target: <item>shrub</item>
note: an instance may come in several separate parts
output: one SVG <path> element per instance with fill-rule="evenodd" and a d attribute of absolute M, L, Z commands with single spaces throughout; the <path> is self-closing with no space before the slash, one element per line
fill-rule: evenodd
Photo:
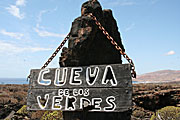
<path fill-rule="evenodd" d="M 180 107 L 168 106 L 166 107 L 165 107 L 159 110 L 154 114 L 152 115 L 151 120 L 180 120 Z"/>
<path fill-rule="evenodd" d="M 46 111 L 42 117 L 41 120 L 63 120 L 62 111 Z"/>
<path fill-rule="evenodd" d="M 16 112 L 17 114 L 26 115 L 28 114 L 27 107 L 27 105 L 23 105 L 23 107 Z"/>

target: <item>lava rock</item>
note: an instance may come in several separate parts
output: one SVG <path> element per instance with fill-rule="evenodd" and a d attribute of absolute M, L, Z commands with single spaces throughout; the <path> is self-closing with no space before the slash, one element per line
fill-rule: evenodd
<path fill-rule="evenodd" d="M 68 67 L 83 66 L 105 64 L 120 64 L 122 63 L 121 56 L 120 52 L 117 50 L 115 48 L 99 28 L 95 23 L 91 16 L 87 15 L 88 13 L 92 13 L 97 19 L 109 34 L 117 43 L 121 48 L 124 52 L 125 50 L 121 40 L 120 34 L 118 31 L 118 29 L 116 21 L 113 16 L 112 11 L 108 9 L 106 10 L 102 10 L 102 8 L 100 4 L 97 0 L 89 0 L 82 5 L 81 12 L 81 16 L 75 19 L 72 24 L 71 30 L 69 35 L 68 48 L 64 47 L 62 51 L 59 63 L 61 67 Z M 99 113 L 93 112 L 95 113 L 90 113 L 86 111 L 80 112 L 63 112 L 64 119 L 67 120 L 74 120 L 76 119 L 83 120 L 85 116 L 87 120 L 108 120 L 110 119 L 115 120 L 119 119 L 124 120 L 130 120 L 131 114 L 131 110 L 126 112 L 120 113 L 107 113 L 103 112 Z"/>
<path fill-rule="evenodd" d="M 81 12 L 81 16 L 75 19 L 72 24 L 71 30 L 69 35 L 70 35 L 68 43 L 68 48 L 64 47 L 62 51 L 60 59 L 59 64 L 64 67 L 67 66 L 69 67 L 78 66 L 97 65 L 102 64 L 113 64 L 122 63 L 121 56 L 120 52 L 117 50 L 115 48 L 98 27 L 95 23 L 95 22 L 91 17 L 86 14 L 91 13 L 92 13 L 102 25 L 118 44 L 122 49 L 124 51 L 125 51 L 124 47 L 121 41 L 120 32 L 119 34 L 118 29 L 116 21 L 113 16 L 112 11 L 108 9 L 106 10 L 102 10 L 102 8 L 100 4 L 97 0 L 89 0 L 82 5 Z"/>

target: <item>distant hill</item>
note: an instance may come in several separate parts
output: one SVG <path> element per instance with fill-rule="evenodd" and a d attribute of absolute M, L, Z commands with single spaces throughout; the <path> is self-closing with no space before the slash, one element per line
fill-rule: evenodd
<path fill-rule="evenodd" d="M 134 79 L 134 81 L 143 82 L 151 83 L 162 82 L 180 82 L 180 70 L 160 70 L 162 71 L 158 71 L 144 74 L 137 76 L 137 79 Z"/>
<path fill-rule="evenodd" d="M 27 78 L 0 78 L 0 84 L 28 84 Z"/>

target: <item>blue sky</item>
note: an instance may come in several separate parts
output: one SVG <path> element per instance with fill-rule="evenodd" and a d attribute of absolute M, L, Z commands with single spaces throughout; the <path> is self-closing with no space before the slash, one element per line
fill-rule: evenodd
<path fill-rule="evenodd" d="M 64 37 L 70 30 L 72 22 L 76 17 L 80 16 L 80 10 L 82 3 L 87 0 L 0 0 L 0 77 L 20 77 L 22 78 L 27 76 L 31 68 L 40 68 L 60 43 Z M 180 13 L 179 15 L 180 7 L 180 0 L 99 0 L 104 10 L 105 9 L 112 9 L 114 17 L 117 21 L 119 29 L 121 33 L 122 41 L 125 47 L 127 53 L 134 61 L 138 75 L 154 71 L 167 69 L 180 70 Z M 59 54 L 48 67 L 59 67 L 58 60 Z M 123 60 L 125 64 L 127 62 Z"/>

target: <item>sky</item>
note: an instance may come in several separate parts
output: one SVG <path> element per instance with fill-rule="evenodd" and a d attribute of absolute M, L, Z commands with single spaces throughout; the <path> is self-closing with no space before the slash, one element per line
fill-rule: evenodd
<path fill-rule="evenodd" d="M 70 30 L 73 20 L 80 16 L 81 4 L 88 0 L 0 0 L 0 78 L 25 78 L 29 75 L 30 69 L 39 69 L 59 45 L 63 39 Z M 103 9 L 112 9 L 114 17 L 116 19 L 123 43 L 127 53 L 133 60 L 135 64 L 137 73 L 138 75 L 150 72 L 169 69 L 174 70 L 180 70 L 180 13 L 179 15 L 180 7 L 180 0 L 99 0 Z M 59 60 L 60 52 L 48 67 L 51 68 L 59 67 Z M 123 63 L 127 63 L 124 58 Z"/>

